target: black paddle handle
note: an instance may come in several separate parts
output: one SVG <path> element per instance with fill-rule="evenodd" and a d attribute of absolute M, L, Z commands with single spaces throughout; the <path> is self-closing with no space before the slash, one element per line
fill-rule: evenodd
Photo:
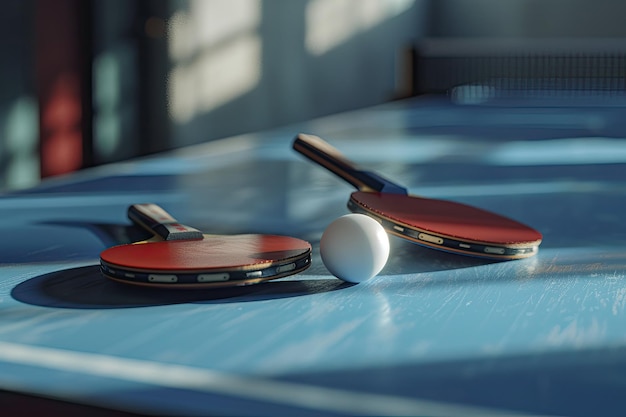
<path fill-rule="evenodd" d="M 361 191 L 369 191 L 386 192 L 402 194 L 407 194 L 406 189 L 374 173 L 362 170 L 355 164 L 342 155 L 340 151 L 316 135 L 302 134 L 297 135 L 293 143 L 293 149 L 314 162 L 324 167 L 349 183 Z"/>
<path fill-rule="evenodd" d="M 131 205 L 128 209 L 128 217 L 135 223 L 166 240 L 196 240 L 203 239 L 203 233 L 196 229 L 180 223 L 167 212 L 158 205 L 149 203 L 137 204 Z"/>

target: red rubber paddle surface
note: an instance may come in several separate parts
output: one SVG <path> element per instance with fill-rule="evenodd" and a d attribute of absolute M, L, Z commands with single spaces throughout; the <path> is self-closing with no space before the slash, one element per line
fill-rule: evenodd
<path fill-rule="evenodd" d="M 145 272 L 208 272 L 216 270 L 243 270 L 269 266 L 276 263 L 303 256 L 311 251 L 311 245 L 307 242 L 293 237 L 273 235 L 244 235 L 222 236 L 205 235 L 203 240 L 158 241 L 154 242 L 142 242 L 133 244 L 116 246 L 102 252 L 101 259 L 106 263 L 127 269 Z"/>
<path fill-rule="evenodd" d="M 379 216 L 400 224 L 407 225 L 425 232 L 429 232 L 435 235 L 448 237 L 465 241 L 470 241 L 488 244 L 506 245 L 510 246 L 541 242 L 542 234 L 528 226 L 516 221 L 485 210 L 463 204 L 450 201 L 424 198 L 408 195 L 358 191 L 351 194 L 351 200 L 361 206 Z"/>

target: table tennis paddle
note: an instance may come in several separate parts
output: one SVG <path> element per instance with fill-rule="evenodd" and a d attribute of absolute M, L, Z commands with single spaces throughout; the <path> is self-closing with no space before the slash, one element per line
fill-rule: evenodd
<path fill-rule="evenodd" d="M 128 216 L 134 223 L 151 232 L 153 237 L 143 241 L 115 246 L 104 250 L 100 255 L 100 268 L 103 275 L 116 281 L 139 285 L 172 288 L 201 288 L 239 286 L 249 285 L 298 273 L 308 268 L 311 261 L 311 245 L 307 242 L 293 237 L 274 235 L 245 234 L 239 235 L 216 235 L 204 234 L 198 230 L 180 223 L 160 207 L 154 204 L 137 204 L 129 207 Z"/>
<path fill-rule="evenodd" d="M 525 258 L 536 254 L 542 239 L 541 233 L 519 222 L 485 210 L 464 204 L 445 200 L 431 199 L 409 195 L 406 189 L 372 172 L 362 170 L 346 158 L 335 148 L 317 136 L 300 133 L 294 140 L 293 147 L 296 151 L 329 170 L 360 190 L 352 193 L 347 206 L 352 212 L 366 214 L 378 220 L 389 233 L 428 247 L 465 255 L 501 260 Z"/>

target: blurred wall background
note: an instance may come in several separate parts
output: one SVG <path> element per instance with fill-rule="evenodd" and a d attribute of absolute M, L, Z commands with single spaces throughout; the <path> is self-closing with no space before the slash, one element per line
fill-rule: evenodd
<path fill-rule="evenodd" d="M 132 11 L 125 0 L 96 1 L 94 76 L 94 147 L 97 164 L 108 161 L 291 123 L 327 114 L 388 101 L 394 96 L 398 50 L 425 33 L 428 4 L 425 0 L 164 0 L 136 2 Z M 142 137 L 141 141 L 129 142 L 130 137 Z"/>
<path fill-rule="evenodd" d="M 626 30 L 621 20 L 626 11 L 626 3 L 612 0 L 171 0 L 4 0 L 0 6 L 0 52 L 3 56 L 0 74 L 0 191 L 33 186 L 42 178 L 92 166 L 228 136 L 285 125 L 315 117 L 386 102 L 404 94 L 402 51 L 409 45 L 425 37 L 522 38 L 563 37 L 600 37 L 623 38 Z"/>
<path fill-rule="evenodd" d="M 28 187 L 37 183 L 40 177 L 38 139 L 38 111 L 34 72 L 34 56 L 32 48 L 34 40 L 33 2 L 8 1 L 1 4 L 0 21 L 0 53 L 2 57 L 0 68 L 0 189 Z"/>

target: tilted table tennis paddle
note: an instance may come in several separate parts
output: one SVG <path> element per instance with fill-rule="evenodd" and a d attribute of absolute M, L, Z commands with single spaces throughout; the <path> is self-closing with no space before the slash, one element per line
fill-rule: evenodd
<path fill-rule="evenodd" d="M 181 224 L 160 207 L 154 204 L 137 204 L 129 207 L 128 216 L 135 223 L 152 232 L 154 236 L 150 239 L 136 243 L 114 246 L 103 251 L 100 256 L 102 274 L 108 278 L 130 284 L 171 288 L 198 288 L 240 286 L 253 284 L 298 273 L 308 268 L 311 261 L 311 246 L 308 242 L 288 236 L 247 234 L 241 235 L 213 235 L 205 234 L 194 228 Z"/>
<path fill-rule="evenodd" d="M 428 247 L 461 254 L 493 259 L 515 259 L 529 257 L 537 253 L 542 237 L 541 233 L 528 226 L 503 216 L 478 208 L 460 203 L 444 200 L 431 199 L 409 195 L 406 189 L 372 172 L 362 170 L 342 155 L 339 151 L 317 136 L 300 133 L 294 140 L 293 147 L 296 151 L 329 170 L 360 190 L 352 193 L 347 206 L 353 212 L 366 214 L 378 220 L 389 233 Z"/>

